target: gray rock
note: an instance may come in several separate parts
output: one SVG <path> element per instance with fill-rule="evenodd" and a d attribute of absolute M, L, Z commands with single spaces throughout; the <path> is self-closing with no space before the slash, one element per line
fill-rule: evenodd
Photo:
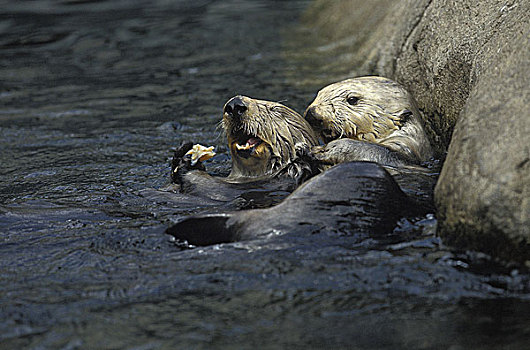
<path fill-rule="evenodd" d="M 528 56 L 530 46 L 528 34 L 519 33 L 499 45 L 499 53 L 483 71 L 474 86 L 454 130 L 448 154 L 435 191 L 435 197 L 439 219 L 439 232 L 449 244 L 487 251 L 495 255 L 519 260 L 530 260 L 530 116 L 528 110 L 529 95 L 528 90 L 530 66 Z"/>
<path fill-rule="evenodd" d="M 319 13 L 334 14 L 326 30 L 331 31 L 334 26 L 340 29 L 332 38 L 339 43 L 352 36 L 357 38 L 351 46 L 341 46 L 349 51 L 349 57 L 338 55 L 343 66 L 350 62 L 349 76 L 370 74 L 383 75 L 398 81 L 410 90 L 418 102 L 439 157 L 446 158 L 435 192 L 439 223 L 438 231 L 446 243 L 466 248 L 481 250 L 505 259 L 524 261 L 530 260 L 529 188 L 530 184 L 530 119 L 528 111 L 530 40 L 530 2 L 521 0 L 456 1 L 438 0 L 400 1 L 323 1 L 316 1 L 311 14 L 317 17 Z M 324 32 L 325 24 L 317 19 L 306 18 L 306 23 L 314 23 Z M 352 15 L 345 10 L 345 4 L 364 16 Z"/>

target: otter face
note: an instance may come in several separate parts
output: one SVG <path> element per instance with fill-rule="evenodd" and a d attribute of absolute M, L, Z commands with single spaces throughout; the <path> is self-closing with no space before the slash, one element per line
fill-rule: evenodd
<path fill-rule="evenodd" d="M 326 144 L 332 140 L 340 138 L 348 138 L 376 142 L 380 142 L 402 127 L 413 108 L 407 91 L 394 81 L 380 77 L 362 77 L 350 79 L 329 85 L 319 91 L 315 99 L 306 110 L 304 116 Z"/>
<path fill-rule="evenodd" d="M 228 145 L 232 156 L 232 168 L 231 177 L 253 177 L 271 174 L 296 158 L 296 149 L 303 147 L 310 148 L 317 143 L 313 130 L 303 117 L 289 108 L 279 103 L 254 99 L 244 96 L 235 96 L 225 104 L 222 123 L 223 128 L 227 136 Z"/>

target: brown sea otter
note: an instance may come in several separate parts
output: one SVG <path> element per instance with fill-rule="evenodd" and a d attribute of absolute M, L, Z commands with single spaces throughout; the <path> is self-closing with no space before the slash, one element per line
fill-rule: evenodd
<path fill-rule="evenodd" d="M 274 175 L 286 167 L 292 167 L 285 172 L 288 176 L 296 176 L 304 165 L 296 162 L 300 150 L 308 149 L 317 144 L 317 138 L 309 124 L 295 111 L 279 103 L 254 99 L 243 96 L 236 96 L 225 103 L 222 125 L 225 131 L 232 158 L 232 169 L 228 179 L 232 181 L 237 181 L 242 178 L 249 178 Z"/>
<path fill-rule="evenodd" d="M 222 126 L 227 138 L 232 160 L 232 167 L 229 176 L 225 178 L 211 176 L 205 172 L 204 166 L 200 161 L 192 165 L 191 156 L 187 155 L 194 145 L 190 142 L 185 143 L 175 152 L 172 162 L 172 181 L 180 186 L 180 191 L 223 201 L 229 201 L 240 195 L 241 190 L 250 187 L 240 185 L 245 182 L 251 186 L 275 187 L 269 182 L 281 182 L 278 188 L 291 192 L 301 182 L 317 172 L 314 163 L 305 156 L 309 154 L 311 147 L 317 145 L 317 138 L 312 128 L 302 116 L 291 109 L 279 103 L 255 99 L 244 96 L 235 96 L 224 105 L 223 112 Z"/>

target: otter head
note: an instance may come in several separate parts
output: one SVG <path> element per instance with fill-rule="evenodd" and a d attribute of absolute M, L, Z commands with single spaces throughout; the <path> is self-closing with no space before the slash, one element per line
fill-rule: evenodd
<path fill-rule="evenodd" d="M 232 169 L 230 177 L 254 177 L 272 174 L 296 158 L 296 151 L 302 148 L 308 149 L 317 144 L 316 137 L 311 127 L 302 116 L 282 104 L 268 101 L 254 99 L 244 96 L 235 96 L 225 104 L 222 123 L 227 139 L 232 158 Z"/>
<path fill-rule="evenodd" d="M 304 116 L 325 143 L 342 138 L 349 138 L 357 140 L 379 143 L 399 152 L 413 159 L 422 160 L 430 156 L 430 146 L 420 120 L 419 112 L 411 96 L 401 85 L 387 78 L 372 76 L 368 76 L 345 80 L 329 85 L 320 90 L 314 100 L 306 110 Z"/>

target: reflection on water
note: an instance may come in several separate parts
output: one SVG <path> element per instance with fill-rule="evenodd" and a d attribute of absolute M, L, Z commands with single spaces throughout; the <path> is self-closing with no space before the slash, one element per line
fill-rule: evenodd
<path fill-rule="evenodd" d="M 431 217 L 402 220 L 394 233 L 383 239 L 362 239 L 330 233 L 285 235 L 274 239 L 185 250 L 177 249 L 163 233 L 171 220 L 194 212 L 217 209 L 215 205 L 181 200 L 152 191 L 167 184 L 171 149 L 185 139 L 215 145 L 220 155 L 207 164 L 213 174 L 226 174 L 230 163 L 224 141 L 216 128 L 224 101 L 238 93 L 264 99 L 279 100 L 301 112 L 319 86 L 301 88 L 285 77 L 296 77 L 297 65 L 285 60 L 283 38 L 294 30 L 307 1 L 225 0 L 137 1 L 34 1 L 0 0 L 0 141 L 2 170 L 0 174 L 0 348 L 137 348 L 141 349 L 234 347 L 307 348 L 336 347 L 383 348 L 498 348 L 504 345 L 521 349 L 529 342 L 529 277 L 523 269 L 498 265 L 482 254 L 450 252 L 433 234 L 436 221 Z"/>

